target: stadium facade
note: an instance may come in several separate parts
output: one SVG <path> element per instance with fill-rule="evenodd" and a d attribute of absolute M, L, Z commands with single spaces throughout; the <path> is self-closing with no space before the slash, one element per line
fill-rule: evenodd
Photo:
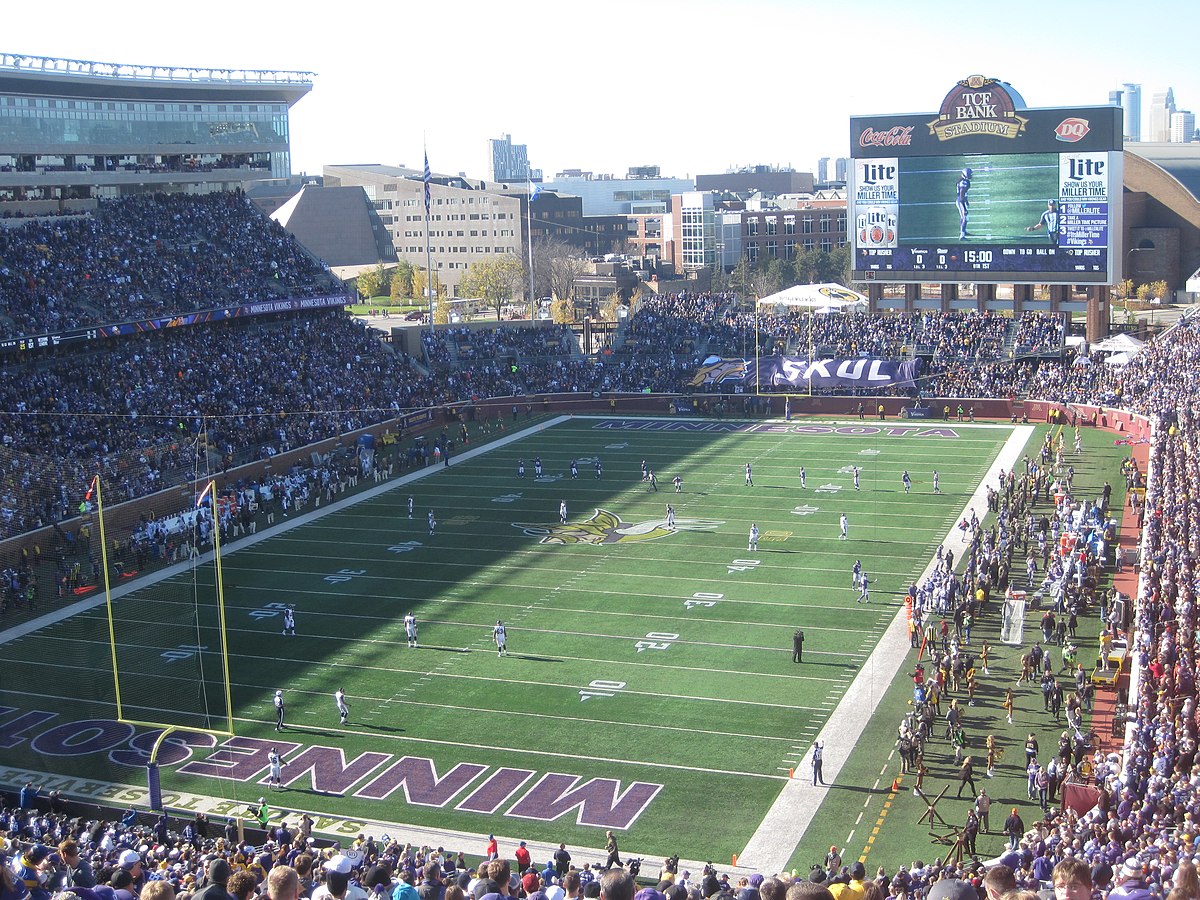
<path fill-rule="evenodd" d="M 243 187 L 252 182 L 291 176 L 289 109 L 312 89 L 313 73 L 301 72 L 132 65 L 2 53 L 0 57 L 0 218 L 91 210 L 99 199 L 153 191 L 180 191 L 199 193 Z"/>

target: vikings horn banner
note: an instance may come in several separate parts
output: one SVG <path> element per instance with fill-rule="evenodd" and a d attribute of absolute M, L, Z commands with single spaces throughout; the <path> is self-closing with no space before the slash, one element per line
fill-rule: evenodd
<path fill-rule="evenodd" d="M 696 389 L 728 384 L 740 384 L 748 389 L 757 386 L 765 390 L 776 388 L 847 389 L 882 389 L 892 387 L 915 389 L 921 363 L 920 359 L 902 362 L 870 358 L 834 358 L 810 360 L 798 357 L 762 357 L 756 361 L 737 358 L 714 357 L 707 358 L 688 385 Z"/>

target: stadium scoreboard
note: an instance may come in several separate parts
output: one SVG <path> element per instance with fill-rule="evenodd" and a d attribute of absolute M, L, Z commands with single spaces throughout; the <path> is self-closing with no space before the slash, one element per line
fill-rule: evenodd
<path fill-rule="evenodd" d="M 935 114 L 855 117 L 851 119 L 852 164 L 847 193 L 854 281 L 1111 284 L 1117 274 L 1123 175 L 1121 108 L 1115 106 L 1029 109 L 1010 86 L 991 78 L 972 76 L 956 84 Z"/>

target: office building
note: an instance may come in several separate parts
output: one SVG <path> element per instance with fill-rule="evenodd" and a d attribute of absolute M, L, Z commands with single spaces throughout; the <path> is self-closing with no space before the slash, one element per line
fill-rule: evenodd
<path fill-rule="evenodd" d="M 578 170 L 565 170 L 543 185 L 545 190 L 582 197 L 584 216 L 602 216 L 648 214 L 663 214 L 669 211 L 672 196 L 695 189 L 695 183 L 689 179 L 661 177 L 634 177 L 616 178 L 607 174 L 594 175 L 590 172 Z"/>
<path fill-rule="evenodd" d="M 1150 114 L 1148 139 L 1152 142 L 1163 143 L 1170 142 L 1171 136 L 1172 115 L 1176 112 L 1173 90 L 1169 87 L 1165 92 L 1153 93 Z"/>
<path fill-rule="evenodd" d="M 1190 143 L 1194 141 L 1196 129 L 1195 116 L 1191 111 L 1181 110 L 1172 114 L 1170 139 L 1170 143 Z"/>
<path fill-rule="evenodd" d="M 1141 123 L 1142 119 L 1141 106 L 1141 84 L 1125 83 L 1120 92 L 1120 100 L 1119 104 L 1123 110 L 1123 122 L 1124 140 L 1128 142 L 1139 142 L 1141 138 Z"/>
<path fill-rule="evenodd" d="M 530 168 L 526 144 L 513 144 L 511 135 L 505 134 L 501 139 L 489 139 L 489 169 L 492 181 L 503 183 L 513 183 L 529 181 L 538 182 L 542 181 L 542 170 Z"/>
<path fill-rule="evenodd" d="M 811 192 L 814 187 L 814 175 L 810 172 L 799 172 L 790 168 L 781 168 L 763 165 L 756 165 L 720 174 L 697 175 L 695 190 L 727 192 L 744 195 L 755 193 L 778 194 Z"/>

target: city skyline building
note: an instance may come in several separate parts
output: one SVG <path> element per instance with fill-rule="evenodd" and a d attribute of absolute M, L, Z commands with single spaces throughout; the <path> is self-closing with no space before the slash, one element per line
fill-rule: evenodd
<path fill-rule="evenodd" d="M 492 182 L 509 183 L 528 181 L 541 182 L 543 175 L 542 170 L 531 168 L 528 156 L 528 148 L 526 144 L 514 144 L 511 135 L 506 133 L 500 139 L 489 139 L 489 170 Z"/>
<path fill-rule="evenodd" d="M 1176 111 L 1173 89 L 1169 87 L 1165 92 L 1157 92 L 1153 94 L 1150 111 L 1149 130 L 1148 138 L 1152 142 L 1165 143 L 1171 141 L 1171 117 Z"/>
<path fill-rule="evenodd" d="M 1141 107 L 1141 84 L 1124 83 L 1120 92 L 1121 96 L 1119 104 L 1123 110 L 1123 127 L 1125 140 L 1131 142 L 1139 142 L 1141 138 L 1142 112 Z"/>
<path fill-rule="evenodd" d="M 1189 110 L 1179 110 L 1172 114 L 1170 139 L 1170 143 L 1190 143 L 1194 141 L 1196 128 L 1195 115 Z"/>

